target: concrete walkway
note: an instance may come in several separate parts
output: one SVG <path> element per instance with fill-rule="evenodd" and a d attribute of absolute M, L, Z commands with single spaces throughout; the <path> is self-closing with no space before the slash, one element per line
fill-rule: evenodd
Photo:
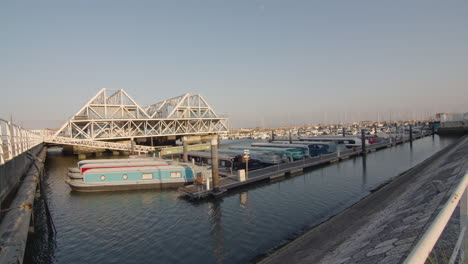
<path fill-rule="evenodd" d="M 407 172 L 397 177 L 391 182 L 346 210 L 324 223 L 308 231 L 296 239 L 264 258 L 260 263 L 357 263 L 361 264 L 372 263 L 382 263 L 389 264 L 402 262 L 449 197 L 459 180 L 468 168 L 468 136 L 465 136 L 456 143 L 442 150 Z"/>

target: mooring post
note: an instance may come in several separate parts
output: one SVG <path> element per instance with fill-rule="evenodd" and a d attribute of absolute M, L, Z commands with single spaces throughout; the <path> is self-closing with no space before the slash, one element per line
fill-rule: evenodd
<path fill-rule="evenodd" d="M 291 130 L 289 130 L 289 143 L 292 144 L 292 139 Z"/>
<path fill-rule="evenodd" d="M 220 191 L 219 190 L 219 182 L 218 155 L 218 151 L 217 146 L 218 144 L 217 139 L 214 135 L 213 138 L 211 140 L 211 150 L 212 168 L 212 172 L 213 190 L 216 192 Z"/>
<path fill-rule="evenodd" d="M 182 137 L 183 149 L 183 160 L 184 162 L 188 162 L 188 148 L 187 137 L 183 136 L 185 137 Z"/>
<path fill-rule="evenodd" d="M 366 153 L 365 138 L 365 134 L 364 129 L 361 129 L 361 137 L 362 149 L 362 153 L 364 154 Z"/>
<path fill-rule="evenodd" d="M 273 130 L 271 133 L 271 141 L 274 141 L 275 139 L 275 135 Z"/>
<path fill-rule="evenodd" d="M 345 127 L 343 127 L 342 130 L 342 136 L 345 137 Z"/>
<path fill-rule="evenodd" d="M 412 125 L 409 125 L 409 135 L 410 133 L 409 138 L 410 142 L 414 141 L 413 140 Z"/>

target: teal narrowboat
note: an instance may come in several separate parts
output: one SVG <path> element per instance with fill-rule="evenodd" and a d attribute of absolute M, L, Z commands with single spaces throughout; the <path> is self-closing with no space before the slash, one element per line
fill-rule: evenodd
<path fill-rule="evenodd" d="M 82 172 L 82 178 L 70 178 L 65 182 L 70 186 L 72 190 L 86 192 L 109 191 L 143 189 L 166 188 L 182 186 L 193 182 L 195 177 L 198 173 L 195 165 L 182 163 L 180 164 L 166 164 L 168 163 L 151 166 L 118 166 L 107 168 L 98 167 L 89 169 Z"/>

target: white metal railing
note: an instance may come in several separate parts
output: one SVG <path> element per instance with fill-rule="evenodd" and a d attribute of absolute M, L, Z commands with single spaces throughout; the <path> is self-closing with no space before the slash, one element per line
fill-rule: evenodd
<path fill-rule="evenodd" d="M 404 262 L 406 264 L 424 264 L 433 248 L 451 217 L 456 207 L 460 203 L 460 234 L 450 259 L 449 263 L 455 263 L 459 255 L 461 260 L 460 263 L 464 263 L 465 254 L 468 252 L 466 237 L 468 214 L 468 197 L 467 193 L 468 177 L 468 172 L 466 172 L 464 176 L 446 203 L 444 207 L 435 219 L 414 248 Z"/>
<path fill-rule="evenodd" d="M 98 148 L 115 150 L 128 151 L 134 151 L 140 153 L 147 153 L 156 149 L 153 147 L 134 144 L 133 147 L 131 144 L 110 142 L 102 141 L 98 141 L 86 139 L 74 139 L 63 137 L 55 136 L 49 136 L 44 139 L 46 143 L 49 143 L 61 145 L 69 145 L 85 147 Z"/>
<path fill-rule="evenodd" d="M 0 165 L 1 165 L 37 145 L 43 142 L 43 137 L 37 134 L 13 124 L 10 122 L 0 118 Z"/>

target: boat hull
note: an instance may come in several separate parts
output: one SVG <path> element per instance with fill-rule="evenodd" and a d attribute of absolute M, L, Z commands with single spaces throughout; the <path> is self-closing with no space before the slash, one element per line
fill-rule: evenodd
<path fill-rule="evenodd" d="M 76 167 L 70 167 L 72 168 L 67 168 L 69 169 L 69 173 L 80 173 L 80 169 Z"/>
<path fill-rule="evenodd" d="M 155 189 L 161 189 L 178 188 L 193 182 L 177 181 L 171 181 L 173 182 L 165 181 L 151 181 L 139 182 L 137 181 L 133 182 L 117 183 L 119 182 L 99 183 L 95 184 L 91 183 L 86 183 L 81 180 L 74 180 L 70 179 L 65 181 L 70 187 L 73 191 L 86 192 L 118 191 L 134 190 Z"/>
<path fill-rule="evenodd" d="M 83 179 L 83 175 L 82 175 L 79 173 L 69 173 L 67 174 L 69 178 L 74 179 Z"/>

